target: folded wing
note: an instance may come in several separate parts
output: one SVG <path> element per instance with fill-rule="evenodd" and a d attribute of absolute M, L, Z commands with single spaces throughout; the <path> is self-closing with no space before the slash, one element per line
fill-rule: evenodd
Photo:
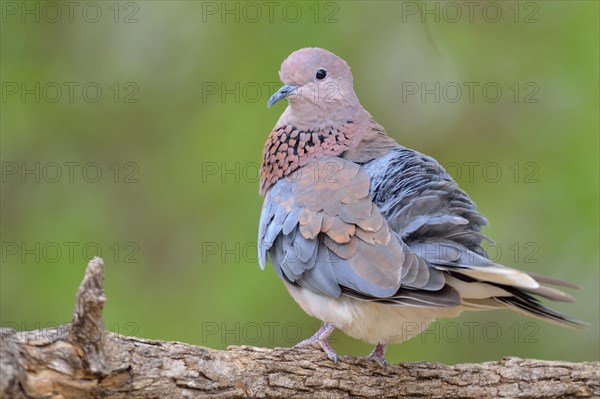
<path fill-rule="evenodd" d="M 364 298 L 445 306 L 457 305 L 460 300 L 456 292 L 450 288 L 443 290 L 445 283 L 442 272 L 432 268 L 402 241 L 390 227 L 377 206 L 372 201 L 370 194 L 370 178 L 367 172 L 357 164 L 338 158 L 325 158 L 308 165 L 276 183 L 266 196 L 261 216 L 259 231 L 259 262 L 263 268 L 269 254 L 278 275 L 289 282 L 325 295 L 335 297 L 345 294 Z M 413 289 L 421 289 L 428 293 L 410 298 L 400 290 L 401 286 Z"/>

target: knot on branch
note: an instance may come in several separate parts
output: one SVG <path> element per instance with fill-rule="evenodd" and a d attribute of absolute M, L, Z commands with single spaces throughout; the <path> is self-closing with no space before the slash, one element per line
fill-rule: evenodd
<path fill-rule="evenodd" d="M 89 364 L 89 369 L 94 373 L 103 373 L 105 368 L 103 358 L 104 340 L 104 326 L 102 314 L 104 305 L 106 299 L 103 286 L 104 276 L 104 261 L 99 257 L 95 257 L 88 263 L 84 277 L 77 292 L 77 296 L 70 334 L 70 338 L 73 343 L 79 345 L 84 351 Z"/>

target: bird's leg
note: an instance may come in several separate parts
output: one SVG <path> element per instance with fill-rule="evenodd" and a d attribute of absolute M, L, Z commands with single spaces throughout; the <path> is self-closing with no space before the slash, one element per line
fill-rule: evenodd
<path fill-rule="evenodd" d="M 295 345 L 294 347 L 299 347 L 311 345 L 318 344 L 327 355 L 332 361 L 337 362 L 337 355 L 331 347 L 328 342 L 329 336 L 334 332 L 335 328 L 331 323 L 325 322 L 313 336 L 302 341 Z"/>
<path fill-rule="evenodd" d="M 369 356 L 363 357 L 363 359 L 375 361 L 385 369 L 386 369 L 387 365 L 387 363 L 384 357 L 387 345 L 385 344 L 378 343 L 377 345 Z"/>

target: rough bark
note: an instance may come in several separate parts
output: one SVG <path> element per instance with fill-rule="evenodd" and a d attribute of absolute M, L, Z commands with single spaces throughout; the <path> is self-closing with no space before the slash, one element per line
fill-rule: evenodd
<path fill-rule="evenodd" d="M 332 363 L 321 351 L 308 349 L 269 349 L 241 346 L 230 347 L 225 351 L 179 343 L 128 337 L 103 331 L 102 312 L 105 300 L 103 289 L 103 261 L 96 257 L 89 264 L 78 292 L 73 322 L 58 328 L 23 332 L 6 329 L 0 330 L 0 392 L 3 398 L 187 398 L 201 397 L 224 398 L 268 397 L 344 398 L 377 397 L 486 398 L 490 397 L 541 398 L 600 397 L 600 362 L 577 363 L 512 358 L 505 358 L 497 362 L 452 365 L 424 362 L 389 365 L 385 370 L 373 362 L 344 357 L 337 363 Z"/>

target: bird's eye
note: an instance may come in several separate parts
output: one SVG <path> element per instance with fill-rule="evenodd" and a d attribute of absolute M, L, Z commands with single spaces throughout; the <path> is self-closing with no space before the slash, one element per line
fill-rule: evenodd
<path fill-rule="evenodd" d="M 323 69 L 319 69 L 316 73 L 316 79 L 318 80 L 322 80 L 327 76 L 327 72 Z"/>

